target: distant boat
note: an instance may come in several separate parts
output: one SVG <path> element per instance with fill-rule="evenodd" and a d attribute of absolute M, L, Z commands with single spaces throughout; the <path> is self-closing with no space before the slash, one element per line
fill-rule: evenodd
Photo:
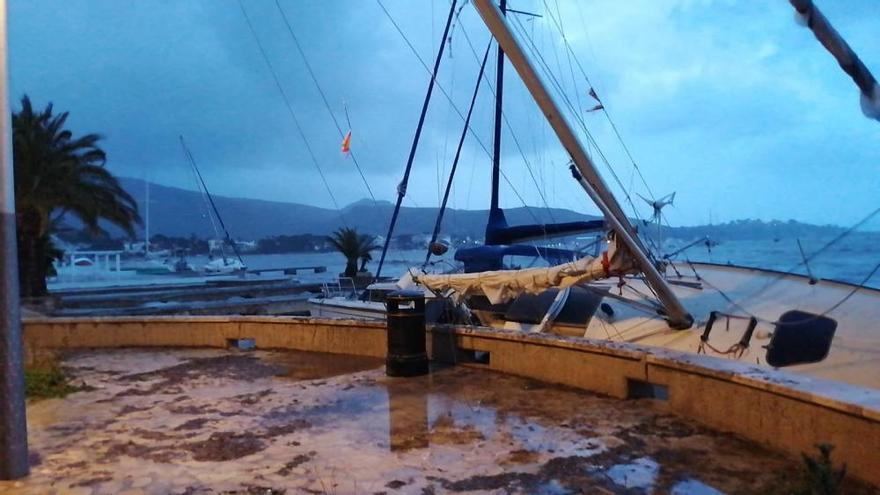
<path fill-rule="evenodd" d="M 205 274 L 228 274 L 237 273 L 244 274 L 246 271 L 246 267 L 234 241 L 224 223 L 217 207 L 212 197 L 202 176 L 194 158 L 186 145 L 184 138 L 180 135 L 180 141 L 185 155 L 191 165 L 196 177 L 206 203 L 209 207 L 208 212 L 208 217 L 218 238 L 220 233 L 217 225 L 214 221 L 214 217 L 211 214 L 212 211 L 224 234 L 223 241 L 230 246 L 235 255 L 235 258 L 227 257 L 223 247 L 223 243 L 220 244 L 220 258 L 209 261 L 203 268 Z"/>
<path fill-rule="evenodd" d="M 204 265 L 203 269 L 206 274 L 230 274 L 241 273 L 246 270 L 246 266 L 239 260 L 233 258 L 221 257 L 210 261 Z"/>
<path fill-rule="evenodd" d="M 181 255 L 175 260 L 167 256 L 164 260 L 156 259 L 149 259 L 131 266 L 127 269 L 133 269 L 136 273 L 144 275 L 168 275 L 173 274 L 177 275 L 186 274 L 195 274 L 195 268 L 186 260 L 185 256 Z"/>

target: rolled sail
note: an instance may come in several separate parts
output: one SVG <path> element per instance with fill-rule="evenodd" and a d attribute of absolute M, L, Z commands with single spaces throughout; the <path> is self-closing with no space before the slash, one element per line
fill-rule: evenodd
<path fill-rule="evenodd" d="M 569 262 L 553 266 L 514 270 L 504 270 L 459 274 L 422 274 L 414 275 L 414 280 L 419 284 L 436 293 L 447 293 L 457 302 L 472 295 L 485 295 L 492 304 L 497 304 L 511 300 L 523 293 L 537 294 L 551 288 L 566 288 L 577 284 L 636 272 L 636 265 L 627 251 L 617 246 L 616 242 L 612 242 L 607 250 L 597 257 L 588 256 Z"/>

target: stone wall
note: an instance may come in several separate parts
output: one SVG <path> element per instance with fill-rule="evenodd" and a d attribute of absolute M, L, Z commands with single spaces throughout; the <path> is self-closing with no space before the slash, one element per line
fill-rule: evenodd
<path fill-rule="evenodd" d="M 502 372 L 575 387 L 620 398 L 653 396 L 670 411 L 723 431 L 729 431 L 794 455 L 815 451 L 814 445 L 823 442 L 835 444 L 834 461 L 847 463 L 850 474 L 880 486 L 880 391 L 862 388 L 706 356 L 687 354 L 637 345 L 470 327 L 437 327 L 432 329 L 433 356 Z M 257 348 L 278 348 L 384 357 L 386 344 L 384 323 L 295 317 L 220 317 L 172 316 L 164 317 L 72 318 L 26 319 L 23 329 L 27 357 L 39 356 L 42 351 L 81 347 L 225 347 L 229 339 L 254 338 Z M 480 351 L 480 360 L 473 360 L 473 351 Z"/>

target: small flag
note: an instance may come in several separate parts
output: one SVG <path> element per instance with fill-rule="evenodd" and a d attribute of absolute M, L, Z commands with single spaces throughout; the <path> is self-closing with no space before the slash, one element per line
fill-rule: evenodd
<path fill-rule="evenodd" d="M 597 104 L 599 105 L 596 105 L 592 108 L 587 110 L 587 112 L 592 112 L 604 109 L 604 106 L 601 104 Z"/>
<path fill-rule="evenodd" d="M 342 153 L 346 155 L 350 153 L 351 135 L 351 131 L 349 130 L 344 137 L 342 141 L 341 148 Z"/>
<path fill-rule="evenodd" d="M 589 91 L 589 95 L 596 100 L 596 101 L 601 103 L 601 101 L 597 95 L 597 94 L 594 89 L 594 88 L 591 87 Z"/>

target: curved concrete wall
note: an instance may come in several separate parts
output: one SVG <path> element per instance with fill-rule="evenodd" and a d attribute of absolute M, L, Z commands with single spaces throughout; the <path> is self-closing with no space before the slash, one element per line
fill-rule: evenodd
<path fill-rule="evenodd" d="M 815 452 L 814 444 L 825 442 L 835 444 L 834 461 L 846 463 L 851 474 L 875 485 L 880 485 L 880 391 L 852 386 L 706 356 L 687 354 L 642 346 L 538 334 L 522 334 L 486 328 L 437 326 L 431 330 L 432 354 L 435 359 L 452 360 L 469 350 L 488 352 L 488 363 L 470 365 L 580 388 L 620 398 L 645 395 L 645 391 L 659 392 L 669 410 L 719 430 L 728 431 L 794 454 Z M 227 339 L 254 338 L 258 348 L 278 348 L 384 357 L 386 344 L 384 323 L 292 317 L 206 317 L 174 316 L 166 317 L 63 318 L 27 319 L 23 327 L 27 355 L 34 356 L 43 350 L 83 347 L 181 346 L 226 347 Z"/>

